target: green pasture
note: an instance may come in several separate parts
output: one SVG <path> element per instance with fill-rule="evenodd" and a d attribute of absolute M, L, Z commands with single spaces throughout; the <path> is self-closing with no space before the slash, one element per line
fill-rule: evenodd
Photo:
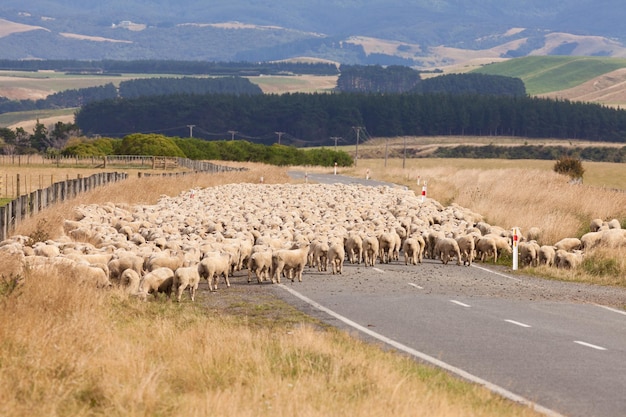
<path fill-rule="evenodd" d="M 0 114 L 0 127 L 7 127 L 22 122 L 26 122 L 39 119 L 45 119 L 51 117 L 56 117 L 72 115 L 77 111 L 77 108 L 67 108 L 65 109 L 55 109 L 37 110 L 18 112 L 13 112 Z"/>
<path fill-rule="evenodd" d="M 621 68 L 626 67 L 626 59 L 622 58 L 600 57 L 545 56 L 530 56 L 487 65 L 476 69 L 471 72 L 495 75 L 499 75 L 519 78 L 523 80 L 529 95 L 534 95 L 563 90 L 577 86 L 593 78 Z"/>

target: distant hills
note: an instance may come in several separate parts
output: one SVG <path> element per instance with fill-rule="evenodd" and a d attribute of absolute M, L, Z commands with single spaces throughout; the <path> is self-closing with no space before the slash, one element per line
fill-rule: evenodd
<path fill-rule="evenodd" d="M 547 55 L 626 57 L 626 10 L 620 0 L 519 0 L 512 2 L 497 0 L 308 0 L 205 1 L 199 0 L 168 1 L 110 0 L 103 2 L 87 2 L 80 0 L 3 0 L 0 6 L 0 56 L 6 59 L 66 59 L 99 60 L 161 59 L 219 61 L 265 61 L 304 57 L 321 58 L 347 64 L 405 65 L 426 68 L 443 67 L 471 62 L 486 62 L 515 57 Z"/>

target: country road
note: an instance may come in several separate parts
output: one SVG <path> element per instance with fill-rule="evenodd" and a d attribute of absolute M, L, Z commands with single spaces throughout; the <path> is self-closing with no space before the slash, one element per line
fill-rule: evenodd
<path fill-rule="evenodd" d="M 399 350 L 491 389 L 516 401 L 531 404 L 546 415 L 580 417 L 622 417 L 626 414 L 626 312 L 620 308 L 626 305 L 626 290 L 549 281 L 512 273 L 505 268 L 478 264 L 467 267 L 426 259 L 423 264 L 406 266 L 402 260 L 374 267 L 346 264 L 343 274 L 337 276 L 308 269 L 302 282 L 283 281 L 281 286 L 272 286 L 272 291 L 298 308 L 335 326 Z M 318 182 L 339 182 L 370 181 L 331 175 L 318 176 L 309 174 L 307 180 Z"/>

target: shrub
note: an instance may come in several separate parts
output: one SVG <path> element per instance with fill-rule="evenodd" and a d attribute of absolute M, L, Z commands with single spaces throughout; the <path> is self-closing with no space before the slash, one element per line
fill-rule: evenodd
<path fill-rule="evenodd" d="M 555 164 L 553 170 L 557 173 L 561 174 L 566 175 L 573 179 L 582 179 L 585 170 L 584 169 L 580 160 L 575 158 L 569 157 L 561 157 Z"/>

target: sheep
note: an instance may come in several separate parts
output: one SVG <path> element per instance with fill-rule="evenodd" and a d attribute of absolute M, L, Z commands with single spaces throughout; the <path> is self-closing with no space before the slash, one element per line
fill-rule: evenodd
<path fill-rule="evenodd" d="M 363 240 L 363 249 L 365 262 L 365 266 L 375 266 L 377 258 L 379 254 L 379 242 L 376 236 L 368 234 Z"/>
<path fill-rule="evenodd" d="M 333 240 L 330 244 L 328 252 L 328 260 L 331 265 L 332 274 L 343 274 L 343 265 L 345 258 L 345 249 L 343 244 L 343 240 Z"/>
<path fill-rule="evenodd" d="M 583 257 L 582 252 L 577 250 L 573 252 L 570 252 L 563 249 L 557 249 L 555 256 L 555 265 L 557 268 L 570 269 L 574 269 L 578 267 L 583 261 Z"/>
<path fill-rule="evenodd" d="M 536 241 L 532 240 L 527 242 L 519 242 L 519 254 L 520 260 L 522 265 L 527 266 L 538 266 L 538 254 L 540 247 Z"/>
<path fill-rule="evenodd" d="M 199 265 L 193 265 L 195 266 L 179 267 L 174 273 L 174 277 L 172 286 L 176 293 L 176 298 L 179 303 L 182 297 L 182 294 L 187 287 L 189 287 L 191 301 L 194 302 L 196 293 L 200 280 L 200 270 Z"/>
<path fill-rule="evenodd" d="M 378 236 L 379 246 L 379 254 L 381 263 L 389 263 L 393 256 L 393 252 L 395 247 L 396 241 L 395 236 L 395 232 L 388 231 L 383 233 Z"/>
<path fill-rule="evenodd" d="M 495 264 L 498 258 L 498 254 L 496 241 L 492 237 L 484 236 L 479 238 L 476 244 L 477 257 L 483 262 L 492 255 Z"/>
<path fill-rule="evenodd" d="M 451 258 L 456 257 L 457 261 L 457 265 L 461 265 L 461 256 L 459 246 L 457 242 L 454 238 L 441 238 L 436 240 L 434 252 L 436 256 L 440 258 L 443 264 L 447 264 Z"/>
<path fill-rule="evenodd" d="M 554 266 L 556 253 L 556 247 L 549 245 L 541 245 L 537 253 L 537 261 L 538 265 Z"/>
<path fill-rule="evenodd" d="M 570 252 L 574 250 L 580 249 L 582 246 L 581 240 L 577 238 L 564 238 L 554 244 L 554 245 L 557 249 L 558 250 L 564 250 Z"/>
<path fill-rule="evenodd" d="M 141 279 L 140 275 L 136 271 L 132 269 L 125 269 L 122 273 L 119 279 L 119 286 L 125 289 L 128 294 L 135 294 L 139 292 L 139 286 Z"/>
<path fill-rule="evenodd" d="M 284 270 L 289 269 L 292 273 L 291 279 L 293 283 L 297 276 L 299 282 L 302 282 L 302 274 L 307 262 L 307 258 L 309 251 L 310 245 L 306 244 L 294 249 L 283 249 L 272 252 L 272 275 L 273 273 L 272 283 L 280 283 L 281 276 Z"/>
<path fill-rule="evenodd" d="M 310 246 L 309 253 L 309 266 L 316 266 L 318 271 L 318 272 L 327 271 L 328 261 L 328 256 L 329 246 L 328 241 L 324 240 L 318 240 L 312 242 Z"/>
<path fill-rule="evenodd" d="M 403 244 L 403 251 L 404 255 L 405 265 L 409 265 L 409 261 L 413 265 L 417 265 L 418 261 L 420 263 L 423 261 L 420 257 L 421 248 L 418 239 L 414 237 L 410 237 L 405 240 Z"/>
<path fill-rule="evenodd" d="M 541 230 L 537 227 L 530 227 L 527 232 L 525 238 L 529 241 L 536 240 L 534 241 L 539 241 L 541 234 Z"/>
<path fill-rule="evenodd" d="M 351 264 L 355 264 L 356 263 L 361 264 L 363 257 L 363 239 L 358 233 L 354 232 L 350 232 L 346 237 L 345 246 L 346 251 L 348 255 L 348 259 Z"/>
<path fill-rule="evenodd" d="M 154 294 L 156 298 L 159 293 L 164 293 L 169 298 L 171 297 L 174 275 L 174 271 L 167 267 L 159 267 L 147 273 L 140 281 L 138 295 L 145 300 L 148 294 Z"/>
<path fill-rule="evenodd" d="M 229 275 L 232 267 L 232 254 L 224 251 L 220 251 L 218 252 L 209 252 L 205 253 L 203 258 L 200 262 L 198 268 L 200 277 L 206 279 L 208 283 L 210 291 L 216 291 L 218 287 L 219 275 L 223 275 L 227 288 L 230 287 Z"/>
<path fill-rule="evenodd" d="M 167 267 L 174 270 L 182 266 L 185 260 L 184 252 L 180 250 L 176 251 L 164 252 L 155 253 L 146 259 L 144 263 L 144 269 L 149 272 L 157 268 L 163 267 Z"/>
<path fill-rule="evenodd" d="M 475 240 L 473 235 L 467 235 L 458 236 L 456 240 L 459 247 L 463 265 L 471 266 L 475 256 Z"/>
<path fill-rule="evenodd" d="M 609 229 L 621 229 L 621 224 L 618 219 L 613 219 L 609 221 L 607 223 Z"/>
<path fill-rule="evenodd" d="M 264 250 L 255 250 L 250 256 L 248 260 L 248 283 L 252 282 L 251 281 L 251 274 L 254 273 L 257 278 L 257 282 L 260 284 L 263 281 L 267 280 L 271 277 L 272 273 L 272 251 L 269 247 Z"/>
<path fill-rule="evenodd" d="M 128 252 L 124 252 L 119 254 L 108 262 L 109 274 L 110 279 L 114 280 L 118 280 L 124 270 L 128 269 L 132 269 L 137 272 L 140 277 L 144 275 L 143 263 L 144 265 L 144 258 L 140 256 L 133 253 Z"/>
<path fill-rule="evenodd" d="M 592 219 L 590 222 L 589 228 L 590 232 L 595 232 L 599 231 L 603 224 L 604 223 L 602 219 L 596 218 L 597 219 Z"/>

